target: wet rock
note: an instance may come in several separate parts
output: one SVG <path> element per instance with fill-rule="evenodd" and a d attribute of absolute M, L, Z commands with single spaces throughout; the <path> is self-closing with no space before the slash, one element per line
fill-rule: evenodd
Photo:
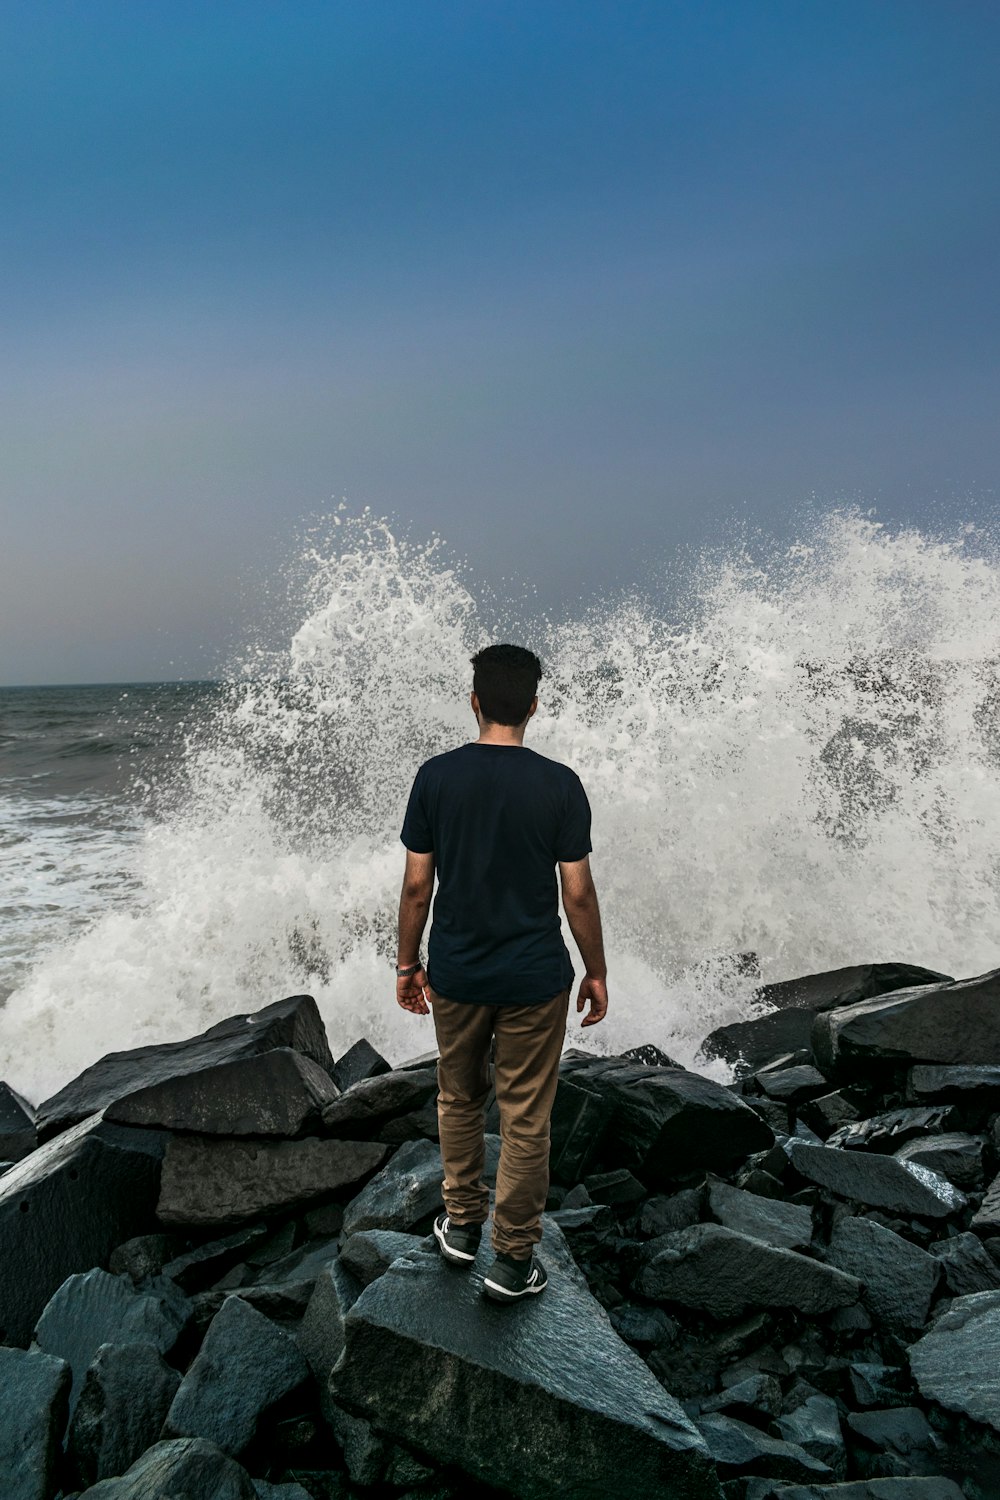
<path fill-rule="evenodd" d="M 806 1314 L 820 1313 L 858 1301 L 861 1288 L 857 1279 L 822 1263 L 710 1222 L 672 1233 L 650 1243 L 651 1257 L 635 1278 L 634 1287 L 642 1296 L 704 1310 L 721 1319 L 733 1319 L 753 1308 L 794 1307 Z"/>
<path fill-rule="evenodd" d="M 98 1061 L 38 1108 L 38 1129 L 42 1140 L 137 1092 L 188 1075 L 280 1048 L 288 1048 L 310 1059 L 328 1074 L 334 1065 L 315 1000 L 303 995 L 281 1000 L 249 1015 L 245 1013 L 230 1017 L 193 1038 L 110 1054 Z"/>
<path fill-rule="evenodd" d="M 66 1422 L 71 1372 L 62 1360 L 40 1352 L 0 1347 L 0 1474 L 3 1480 L 3 1500 L 49 1500 L 56 1490 L 62 1438 Z"/>
<path fill-rule="evenodd" d="M 627 1050 L 622 1054 L 623 1058 L 649 1066 L 663 1066 L 677 1068 L 684 1066 L 653 1043 L 646 1043 Z"/>
<path fill-rule="evenodd" d="M 227 1299 L 211 1324 L 200 1351 L 184 1377 L 169 1410 L 164 1430 L 168 1435 L 204 1437 L 235 1457 L 254 1439 L 260 1420 L 282 1399 L 308 1379 L 308 1365 L 294 1338 L 236 1296 Z"/>
<path fill-rule="evenodd" d="M 943 1177 L 960 1188 L 974 1191 L 982 1187 L 984 1171 L 983 1162 L 985 1138 L 964 1133 L 950 1132 L 926 1139 L 912 1140 L 901 1147 L 894 1153 L 897 1160 L 921 1165 Z"/>
<path fill-rule="evenodd" d="M 790 1140 L 787 1149 L 792 1165 L 802 1177 L 843 1198 L 869 1206 L 882 1208 L 897 1214 L 930 1218 L 943 1218 L 959 1212 L 968 1202 L 963 1194 L 944 1179 L 922 1167 L 877 1154 L 849 1152 L 823 1145 L 814 1145 L 798 1140 Z"/>
<path fill-rule="evenodd" d="M 386 1072 L 360 1081 L 324 1107 L 322 1117 L 325 1132 L 343 1136 L 363 1136 L 377 1131 L 390 1119 L 419 1109 L 437 1094 L 437 1077 L 435 1068 Z"/>
<path fill-rule="evenodd" d="M 1000 1065 L 985 1063 L 978 1065 L 959 1066 L 915 1065 L 908 1073 L 906 1088 L 907 1097 L 913 1101 L 938 1100 L 988 1109 L 1000 1108 Z"/>
<path fill-rule="evenodd" d="M 335 1063 L 330 1071 L 334 1082 L 340 1091 L 344 1092 L 357 1083 L 390 1072 L 390 1065 L 365 1038 L 361 1038 L 350 1047 Z"/>
<path fill-rule="evenodd" d="M 825 1141 L 835 1132 L 858 1121 L 860 1112 L 847 1090 L 841 1089 L 821 1095 L 805 1102 L 799 1108 L 800 1117 Z"/>
<path fill-rule="evenodd" d="M 932 1255 L 885 1227 L 863 1216 L 842 1218 L 833 1230 L 825 1256 L 827 1262 L 856 1277 L 862 1284 L 862 1300 L 877 1321 L 893 1328 L 906 1329 L 920 1328 L 925 1324 L 941 1275 L 940 1262 Z"/>
<path fill-rule="evenodd" d="M 122 1475 L 159 1438 L 163 1423 L 180 1382 L 179 1373 L 167 1365 L 156 1348 L 147 1343 L 127 1342 L 100 1346 L 86 1374 L 71 1425 L 68 1452 L 78 1480 L 84 1486 L 108 1477 Z"/>
<path fill-rule="evenodd" d="M 971 979 L 908 988 L 818 1014 L 813 1028 L 812 1045 L 818 1066 L 830 1076 L 876 1076 L 890 1068 L 924 1062 L 953 1065 L 995 1063 L 1000 1051 L 1000 969 Z"/>
<path fill-rule="evenodd" d="M 85 1500 L 257 1500 L 257 1493 L 249 1476 L 243 1468 L 213 1443 L 199 1438 L 159 1442 L 144 1453 L 122 1477 L 103 1480 L 85 1492 Z"/>
<path fill-rule="evenodd" d="M 836 1400 L 819 1392 L 809 1396 L 790 1412 L 778 1418 L 775 1425 L 779 1434 L 784 1441 L 798 1445 L 813 1458 L 827 1465 L 835 1477 L 843 1477 L 847 1471 L 847 1453 L 841 1426 L 839 1411 Z"/>
<path fill-rule="evenodd" d="M 602 1142 L 611 1118 L 614 1106 L 596 1091 L 564 1076 L 559 1077 L 550 1123 L 550 1174 L 554 1181 L 571 1184 L 582 1179 Z"/>
<path fill-rule="evenodd" d="M 37 1142 L 34 1111 L 31 1105 L 5 1082 L 0 1082 L 0 1159 L 12 1164 L 21 1160 L 36 1148 Z"/>
<path fill-rule="evenodd" d="M 69 1277 L 48 1302 L 39 1319 L 34 1336 L 39 1348 L 66 1361 L 74 1375 L 69 1407 L 72 1413 L 80 1394 L 84 1378 L 101 1344 L 145 1343 L 164 1356 L 175 1347 L 191 1316 L 192 1306 L 173 1284 L 165 1280 L 139 1292 L 127 1279 L 96 1269 Z"/>
<path fill-rule="evenodd" d="M 547 1293 L 530 1307 L 498 1307 L 481 1295 L 483 1270 L 491 1255 L 485 1245 L 473 1270 L 456 1277 L 435 1251 L 418 1251 L 396 1262 L 364 1291 L 346 1317 L 346 1347 L 331 1379 L 335 1399 L 385 1432 L 441 1463 L 458 1465 L 476 1479 L 510 1490 L 530 1500 L 591 1491 L 638 1500 L 672 1491 L 695 1500 L 720 1494 L 706 1447 L 691 1422 L 636 1355 L 616 1335 L 586 1285 L 557 1229 L 545 1220 L 542 1249 L 551 1278 Z M 518 1442 L 497 1444 L 488 1438 L 497 1431 L 518 1433 Z"/>
<path fill-rule="evenodd" d="M 135 1090 L 106 1107 L 105 1117 L 118 1123 L 158 1127 L 175 1131 L 230 1136 L 289 1137 L 319 1123 L 323 1109 L 338 1099 L 337 1089 L 328 1075 L 315 1061 L 289 1048 L 276 1048 L 262 1053 L 188 1071 Z"/>
<path fill-rule="evenodd" d="M 71 1273 L 105 1262 L 111 1251 L 124 1240 L 152 1227 L 164 1142 L 156 1133 L 125 1129 L 94 1118 L 32 1153 L 0 1178 L 0 1339 L 10 1343 L 27 1344 L 37 1319 L 50 1296 Z"/>
<path fill-rule="evenodd" d="M 784 1009 L 793 1007 L 813 1011 L 823 1011 L 895 991 L 920 985 L 952 982 L 949 976 L 914 965 L 891 963 L 878 963 L 852 966 L 799 977 L 763 986 L 755 992 L 755 998 L 758 1003 Z"/>
<path fill-rule="evenodd" d="M 255 1224 L 243 1227 L 232 1234 L 197 1247 L 193 1250 L 169 1260 L 162 1267 L 163 1274 L 186 1292 L 196 1292 L 209 1286 L 234 1265 L 249 1257 L 248 1253 L 268 1237 L 267 1225 Z"/>
<path fill-rule="evenodd" d="M 759 1070 L 754 1076 L 755 1082 L 769 1098 L 796 1105 L 825 1093 L 830 1088 L 827 1079 L 812 1064 L 804 1063 L 794 1066 L 788 1066 Z"/>
<path fill-rule="evenodd" d="M 730 1478 L 739 1475 L 765 1474 L 772 1478 L 825 1480 L 835 1477 L 828 1465 L 812 1457 L 796 1444 L 768 1436 L 751 1425 L 730 1417 L 712 1414 L 697 1419 L 696 1425 L 704 1438 L 717 1465 L 720 1478 Z"/>
<path fill-rule="evenodd" d="M 401 1145 L 382 1169 L 348 1205 L 344 1215 L 343 1236 L 345 1240 L 360 1230 L 381 1229 L 409 1232 L 440 1208 L 443 1173 L 440 1149 L 432 1142 L 416 1141 Z M 498 1137 L 487 1135 L 487 1157 L 484 1181 L 495 1183 L 500 1143 Z"/>
<path fill-rule="evenodd" d="M 114 1275 L 128 1275 L 135 1285 L 139 1286 L 148 1279 L 160 1275 L 165 1264 L 177 1254 L 181 1243 L 175 1235 L 162 1233 L 134 1237 L 113 1250 L 108 1260 L 108 1269 Z"/>
<path fill-rule="evenodd" d="M 937 1105 L 929 1107 L 899 1108 L 838 1127 L 826 1140 L 828 1146 L 852 1150 L 862 1150 L 891 1154 L 909 1140 L 945 1130 L 954 1117 L 955 1111 L 949 1106 Z"/>
<path fill-rule="evenodd" d="M 758 1373 L 747 1377 L 726 1388 L 719 1394 L 701 1402 L 701 1416 L 717 1412 L 736 1417 L 740 1420 L 754 1422 L 769 1421 L 780 1413 L 782 1400 L 780 1383 L 770 1375 Z"/>
<path fill-rule="evenodd" d="M 340 1258 L 342 1266 L 355 1277 L 362 1288 L 382 1274 L 395 1259 L 413 1249 L 427 1244 L 426 1239 L 412 1234 L 387 1230 L 364 1230 L 351 1235 L 341 1247 Z"/>
<path fill-rule="evenodd" d="M 928 1332 L 908 1349 L 908 1356 L 912 1374 L 923 1397 L 1000 1431 L 1000 1291 L 987 1291 L 956 1298 Z"/>
<path fill-rule="evenodd" d="M 755 1194 L 733 1186 L 717 1178 L 710 1178 L 708 1185 L 708 1208 L 714 1219 L 725 1227 L 775 1246 L 793 1250 L 803 1249 L 810 1244 L 813 1230 L 812 1212 L 806 1207 Z"/>
<path fill-rule="evenodd" d="M 310 1138 L 294 1141 L 244 1141 L 210 1137 L 180 1136 L 171 1139 L 164 1159 L 158 1213 L 162 1222 L 213 1227 L 239 1224 L 300 1207 L 365 1180 L 384 1162 L 388 1148 L 377 1143 Z"/>
<path fill-rule="evenodd" d="M 957 1297 L 983 1291 L 1000 1290 L 1000 1267 L 975 1234 L 967 1232 L 931 1244 L 929 1250 L 941 1263 L 950 1295 Z"/>
<path fill-rule="evenodd" d="M 740 1076 L 753 1073 L 777 1056 L 809 1048 L 813 1017 L 812 1011 L 793 1008 L 786 1010 L 778 1010 L 747 1020 L 718 1027 L 706 1036 L 701 1045 L 701 1054 L 710 1059 L 719 1058 L 733 1065 Z"/>

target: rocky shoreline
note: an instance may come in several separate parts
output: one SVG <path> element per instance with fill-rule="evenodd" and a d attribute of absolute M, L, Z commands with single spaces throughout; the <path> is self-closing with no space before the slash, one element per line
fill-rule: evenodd
<path fill-rule="evenodd" d="M 108 1056 L 35 1109 L 0 1084 L 0 1493 L 8 1500 L 284 1500 L 626 1497 L 630 1500 L 995 1500 L 1000 1494 L 1000 971 L 962 981 L 903 964 L 870 964 L 761 988 L 753 1019 L 712 1032 L 702 1049 L 735 1065 L 729 1086 L 683 1068 L 651 1043 L 617 1058 L 566 1051 L 552 1120 L 552 1184 L 542 1246 L 552 1284 L 538 1301 L 500 1309 L 479 1295 L 489 1240 L 469 1273 L 445 1265 L 427 1231 L 441 1198 L 433 1055 L 393 1068 L 363 1039 L 334 1060 L 314 1001 L 299 995 L 221 1023 L 195 1039 Z M 499 1118 L 490 1103 L 487 1177 L 497 1170 Z"/>

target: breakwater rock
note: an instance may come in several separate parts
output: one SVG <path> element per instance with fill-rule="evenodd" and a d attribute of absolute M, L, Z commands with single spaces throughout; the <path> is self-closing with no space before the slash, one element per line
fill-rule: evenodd
<path fill-rule="evenodd" d="M 551 1280 L 544 1297 L 504 1308 L 480 1296 L 490 1243 L 467 1271 L 443 1263 L 430 1232 L 441 1189 L 432 1055 L 392 1068 L 364 1038 L 335 1060 L 311 997 L 298 995 L 218 1024 L 199 1038 L 107 1057 L 36 1108 L 0 1085 L 0 1111 L 11 1163 L 0 1175 L 0 1491 L 7 1500 L 460 1500 L 574 1500 L 996 1500 L 1000 1482 L 1000 972 L 961 981 L 903 964 L 870 964 L 761 989 L 755 1017 L 706 1037 L 705 1056 L 727 1058 L 736 1076 L 726 1085 L 683 1068 L 652 1041 L 622 1057 L 565 1052 L 552 1118 L 551 1181 L 542 1245 Z M 503 1121 L 489 1100 L 486 1181 L 494 1185 Z"/>

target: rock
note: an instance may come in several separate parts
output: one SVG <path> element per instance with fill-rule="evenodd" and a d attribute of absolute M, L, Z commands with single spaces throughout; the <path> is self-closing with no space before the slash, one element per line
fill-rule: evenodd
<path fill-rule="evenodd" d="M 896 1109 L 838 1127 L 826 1140 L 828 1146 L 852 1150 L 864 1150 L 888 1154 L 896 1152 L 899 1147 L 910 1140 L 944 1130 L 953 1118 L 955 1112 L 951 1107 L 937 1105 L 933 1107 Z"/>
<path fill-rule="evenodd" d="M 949 1292 L 956 1297 L 983 1291 L 1000 1290 L 1000 1267 L 975 1234 L 967 1232 L 931 1244 L 929 1250 L 939 1261 L 943 1269 Z"/>
<path fill-rule="evenodd" d="M 561 1189 L 555 1189 L 555 1193 L 558 1197 L 558 1209 L 565 1210 L 592 1206 L 593 1201 L 584 1184 L 579 1184 L 563 1195 Z"/>
<path fill-rule="evenodd" d="M 200 1439 L 185 1439 L 159 1442 L 144 1453 L 122 1477 L 104 1480 L 86 1491 L 81 1500 L 257 1500 L 257 1493 L 251 1480 L 244 1469 L 213 1443 Z"/>
<path fill-rule="evenodd" d="M 376 1131 L 392 1118 L 418 1109 L 438 1093 L 436 1069 L 415 1070 L 391 1071 L 360 1081 L 324 1107 L 322 1117 L 324 1129 L 330 1133 L 343 1136 L 364 1135 Z"/>
<path fill-rule="evenodd" d="M 803 976 L 763 986 L 755 992 L 755 1001 L 781 1009 L 798 1008 L 815 1012 L 828 1010 L 905 988 L 917 986 L 953 982 L 950 976 L 909 964 L 878 963 L 854 966 Z"/>
<path fill-rule="evenodd" d="M 812 1457 L 796 1444 L 770 1437 L 751 1425 L 730 1417 L 712 1414 L 697 1419 L 697 1425 L 718 1467 L 720 1478 L 730 1478 L 736 1475 L 765 1474 L 770 1477 L 789 1479 L 803 1478 L 820 1480 L 832 1478 L 833 1474 L 828 1465 Z"/>
<path fill-rule="evenodd" d="M 417 1235 L 389 1230 L 362 1230 L 351 1235 L 341 1247 L 340 1258 L 342 1266 L 353 1275 L 362 1288 L 382 1274 L 394 1260 L 413 1249 L 426 1244 L 426 1240 Z"/>
<path fill-rule="evenodd" d="M 632 1345 L 642 1347 L 652 1347 L 665 1343 L 673 1342 L 679 1331 L 678 1326 L 660 1307 L 649 1307 L 625 1302 L 610 1310 L 611 1323 L 622 1338 Z"/>
<path fill-rule="evenodd" d="M 646 1043 L 629 1049 L 622 1054 L 623 1058 L 648 1066 L 663 1066 L 675 1068 L 684 1066 L 652 1043 Z"/>
<path fill-rule="evenodd" d="M 134 1090 L 106 1107 L 105 1118 L 119 1123 L 158 1127 L 175 1131 L 229 1136 L 290 1137 L 319 1123 L 323 1109 L 338 1099 L 337 1089 L 327 1073 L 313 1060 L 287 1047 L 279 1047 L 262 1053 L 196 1068 Z"/>
<path fill-rule="evenodd" d="M 797 1105 L 827 1092 L 829 1088 L 828 1080 L 813 1065 L 805 1064 L 760 1070 L 753 1075 L 756 1083 L 769 1098 Z"/>
<path fill-rule="evenodd" d="M 908 1073 L 906 1088 L 907 1097 L 912 1100 L 942 1100 L 990 1109 L 1000 1108 L 1000 1065 L 986 1064 L 962 1066 L 916 1065 Z"/>
<path fill-rule="evenodd" d="M 4 1082 L 0 1082 L 0 1158 L 12 1164 L 23 1159 L 36 1148 L 37 1142 L 34 1111 L 29 1103 Z"/>
<path fill-rule="evenodd" d="M 995 1063 L 1000 1051 L 1000 969 L 971 979 L 922 985 L 850 1004 L 817 1015 L 811 1041 L 818 1066 L 830 1076 L 878 1076 L 889 1068 L 920 1063 L 957 1065 Z"/>
<path fill-rule="evenodd" d="M 835 1476 L 843 1477 L 847 1467 L 847 1455 L 837 1403 L 830 1397 L 817 1392 L 807 1398 L 792 1411 L 778 1418 L 775 1425 L 782 1439 L 801 1448 L 813 1458 L 826 1464 Z"/>
<path fill-rule="evenodd" d="M 668 1196 L 657 1195 L 647 1198 L 640 1213 L 639 1231 L 646 1236 L 658 1236 L 674 1230 L 685 1228 L 700 1221 L 706 1194 L 702 1188 L 687 1188 Z"/>
<path fill-rule="evenodd" d="M 847 1414 L 847 1426 L 859 1443 L 854 1443 L 856 1460 L 861 1468 L 868 1467 L 864 1454 L 865 1448 L 890 1456 L 891 1467 L 901 1474 L 912 1472 L 914 1459 L 917 1467 L 925 1471 L 932 1466 L 938 1441 L 921 1409 L 910 1406 L 887 1410 Z"/>
<path fill-rule="evenodd" d="M 363 1181 L 384 1162 L 388 1148 L 377 1143 L 310 1138 L 294 1141 L 246 1141 L 194 1136 L 179 1136 L 171 1139 L 164 1159 L 158 1213 L 164 1223 L 211 1226 L 235 1225 L 297 1208 Z"/>
<path fill-rule="evenodd" d="M 906 1163 L 915 1163 L 923 1166 L 961 1188 L 975 1190 L 983 1186 L 983 1158 L 985 1137 L 953 1132 L 925 1139 L 912 1140 L 901 1147 L 894 1154 L 896 1159 Z"/>
<path fill-rule="evenodd" d="M 113 1250 L 108 1260 L 108 1269 L 114 1275 L 128 1275 L 136 1286 L 161 1274 L 164 1265 L 177 1254 L 179 1241 L 175 1235 L 162 1233 L 134 1237 Z"/>
<path fill-rule="evenodd" d="M 670 1233 L 650 1243 L 651 1257 L 635 1277 L 634 1289 L 652 1300 L 667 1301 L 705 1310 L 719 1319 L 734 1319 L 752 1308 L 795 1307 L 805 1314 L 820 1313 L 858 1301 L 861 1285 L 854 1277 L 790 1250 L 777 1248 L 717 1224 L 706 1223 Z"/>
<path fill-rule="evenodd" d="M 806 1207 L 760 1196 L 711 1177 L 708 1184 L 708 1208 L 714 1219 L 725 1227 L 778 1247 L 794 1250 L 803 1249 L 810 1244 L 813 1230 L 812 1212 Z"/>
<path fill-rule="evenodd" d="M 714 1029 L 701 1043 L 700 1054 L 709 1059 L 719 1058 L 733 1065 L 738 1075 L 743 1076 L 753 1073 L 775 1057 L 809 1047 L 813 1018 L 812 1011 L 794 1008 L 786 1010 L 776 1010 L 744 1021 L 732 1023 Z"/>
<path fill-rule="evenodd" d="M 584 1185 L 593 1203 L 613 1205 L 620 1205 L 638 1202 L 646 1196 L 646 1190 L 634 1175 L 625 1167 L 613 1171 L 590 1175 L 585 1180 Z"/>
<path fill-rule="evenodd" d="M 85 1486 L 111 1476 L 122 1475 L 159 1438 L 163 1423 L 180 1382 L 180 1374 L 165 1363 L 157 1349 L 149 1343 L 127 1342 L 100 1346 L 86 1374 L 72 1420 L 68 1449 L 78 1480 Z"/>
<path fill-rule="evenodd" d="M 26 1345 L 42 1308 L 59 1285 L 73 1272 L 105 1262 L 115 1245 L 152 1226 L 164 1141 L 153 1132 L 127 1130 L 94 1118 L 31 1154 L 0 1178 L 0 1341 Z"/>
<path fill-rule="evenodd" d="M 911 1404 L 911 1383 L 907 1371 L 897 1366 L 889 1366 L 878 1363 L 858 1362 L 849 1366 L 848 1375 L 851 1398 L 856 1406 L 864 1408 L 881 1407 Z"/>
<path fill-rule="evenodd" d="M 773 1376 L 758 1373 L 747 1377 L 726 1388 L 716 1396 L 710 1397 L 701 1403 L 701 1416 L 717 1412 L 733 1416 L 741 1420 L 755 1422 L 766 1421 L 780 1414 L 782 1398 L 780 1384 Z"/>
<path fill-rule="evenodd" d="M 1000 1431 L 1000 1291 L 987 1291 L 956 1298 L 928 1332 L 907 1350 L 912 1374 L 923 1397 Z"/>
<path fill-rule="evenodd" d="M 416 1141 L 402 1145 L 382 1169 L 349 1204 L 345 1212 L 343 1234 L 344 1240 L 361 1230 L 382 1229 L 409 1232 L 440 1207 L 443 1172 L 439 1147 L 430 1142 Z M 488 1135 L 485 1181 L 495 1181 L 500 1142 L 498 1137 Z"/>
<path fill-rule="evenodd" d="M 354 1085 L 390 1071 L 390 1065 L 364 1037 L 350 1047 L 336 1062 L 330 1070 L 334 1083 L 341 1092 L 345 1092 Z"/>
<path fill-rule="evenodd" d="M 971 1219 L 970 1228 L 980 1235 L 989 1236 L 1000 1234 L 1000 1174 L 989 1185 L 978 1208 Z M 0 1182 L 0 1196 L 4 1188 Z"/>
<path fill-rule="evenodd" d="M 230 1017 L 193 1038 L 110 1054 L 98 1061 L 38 1108 L 39 1139 L 45 1139 L 137 1092 L 182 1077 L 279 1048 L 289 1048 L 311 1060 L 329 1075 L 333 1065 L 323 1024 L 313 998 L 303 995 L 281 1000 L 249 1015 L 244 1013 Z"/>
<path fill-rule="evenodd" d="M 387 1144 L 398 1145 L 410 1140 L 424 1139 L 437 1141 L 439 1137 L 439 1124 L 436 1098 L 436 1094 L 417 1110 L 387 1120 L 378 1129 L 374 1138 Z"/>
<path fill-rule="evenodd" d="M 611 1118 L 614 1106 L 597 1092 L 564 1076 L 559 1076 L 550 1123 L 550 1174 L 554 1181 L 573 1184 L 582 1178 L 601 1144 Z"/>
<path fill-rule="evenodd" d="M 285 1483 L 270 1483 L 264 1480 L 254 1479 L 253 1483 L 258 1500 L 313 1500 L 309 1492 L 299 1484 L 295 1482 Z"/>
<path fill-rule="evenodd" d="M 828 1263 L 857 1278 L 862 1284 L 862 1301 L 878 1322 L 897 1329 L 921 1328 L 927 1321 L 931 1303 L 941 1277 L 940 1262 L 932 1255 L 885 1227 L 863 1216 L 842 1218 L 834 1228 L 824 1257 Z"/>
<path fill-rule="evenodd" d="M 3 1479 L 3 1500 L 49 1500 L 56 1491 L 63 1433 L 66 1421 L 71 1374 L 68 1366 L 61 1360 L 39 1352 L 0 1346 L 0 1473 Z"/>
<path fill-rule="evenodd" d="M 473 1270 L 457 1277 L 435 1251 L 417 1251 L 398 1261 L 363 1291 L 345 1319 L 346 1346 L 330 1381 L 335 1400 L 440 1464 L 457 1465 L 474 1478 L 513 1491 L 526 1500 L 589 1493 L 640 1500 L 670 1492 L 694 1500 L 720 1494 L 706 1446 L 691 1422 L 632 1350 L 620 1340 L 589 1291 L 557 1229 L 545 1219 L 542 1250 L 551 1276 L 547 1293 L 530 1308 L 497 1306 L 481 1296 L 483 1271 L 491 1255 L 485 1243 Z M 517 1441 L 492 1442 L 490 1433 L 517 1433 Z"/>
<path fill-rule="evenodd" d="M 298 1344 L 307 1361 L 319 1387 L 321 1407 L 328 1416 L 330 1407 L 328 1386 L 330 1374 L 342 1354 L 345 1342 L 344 1326 L 347 1315 L 362 1291 L 361 1283 L 336 1259 L 332 1259 L 320 1273 L 300 1327 L 296 1335 Z"/>
<path fill-rule="evenodd" d="M 39 1348 L 66 1361 L 74 1375 L 69 1410 L 75 1407 L 87 1371 L 102 1344 L 145 1343 L 161 1354 L 167 1354 L 175 1347 L 193 1312 L 189 1301 L 168 1281 L 162 1281 L 141 1292 L 123 1277 L 113 1277 L 101 1269 L 69 1277 L 48 1302 L 39 1319 L 34 1336 Z"/>
<path fill-rule="evenodd" d="M 161 1272 L 186 1292 L 196 1292 L 209 1286 L 232 1266 L 249 1257 L 248 1253 L 268 1237 L 267 1225 L 254 1224 L 246 1226 L 223 1238 L 209 1242 L 166 1262 Z"/>
<path fill-rule="evenodd" d="M 235 1457 L 253 1440 L 261 1419 L 281 1400 L 308 1378 L 308 1365 L 294 1338 L 239 1298 L 229 1296 L 210 1325 L 201 1350 L 184 1377 L 169 1410 L 164 1429 L 167 1435 L 204 1437 Z"/>
<path fill-rule="evenodd" d="M 943 1218 L 959 1212 L 968 1202 L 963 1194 L 944 1179 L 922 1167 L 881 1155 L 846 1151 L 792 1139 L 786 1148 L 793 1166 L 802 1177 L 843 1198 L 869 1206 L 882 1208 L 897 1214 L 934 1218 Z"/>
<path fill-rule="evenodd" d="M 965 1500 L 962 1489 L 952 1480 L 944 1477 L 890 1477 L 855 1480 L 831 1485 L 805 1484 L 777 1485 L 766 1491 L 747 1492 L 746 1500 L 790 1500 Z"/>
<path fill-rule="evenodd" d="M 803 1103 L 799 1110 L 800 1116 L 822 1139 L 827 1140 L 834 1131 L 838 1131 L 858 1120 L 860 1111 L 850 1097 L 847 1090 L 842 1089 L 820 1095 Z"/>

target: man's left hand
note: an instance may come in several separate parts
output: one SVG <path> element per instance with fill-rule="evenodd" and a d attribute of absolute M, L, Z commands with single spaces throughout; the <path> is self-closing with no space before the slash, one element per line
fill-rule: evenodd
<path fill-rule="evenodd" d="M 396 999 L 400 1007 L 414 1014 L 425 1015 L 431 1012 L 425 996 L 428 980 L 426 972 L 421 966 L 413 975 L 396 978 Z"/>

